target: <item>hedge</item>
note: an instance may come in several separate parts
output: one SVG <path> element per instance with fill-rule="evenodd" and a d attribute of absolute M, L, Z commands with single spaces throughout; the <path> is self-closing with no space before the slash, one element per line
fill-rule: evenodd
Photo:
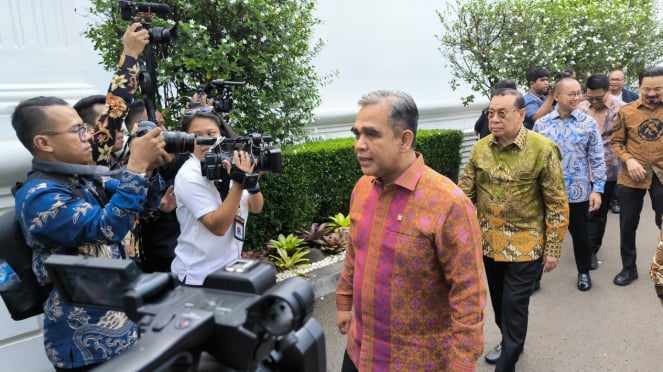
<path fill-rule="evenodd" d="M 276 238 L 280 234 L 288 235 L 302 228 L 307 229 L 315 222 L 328 222 L 328 217 L 340 213 L 348 214 L 350 195 L 355 183 L 362 175 L 353 150 L 354 138 L 344 138 L 294 145 L 282 149 L 283 174 L 266 174 L 260 182 L 265 201 L 265 205 L 261 214 L 249 216 L 244 250 L 261 249 L 268 240 Z M 463 132 L 456 130 L 418 130 L 417 135 L 417 150 L 423 154 L 426 164 L 456 182 L 461 161 L 460 149 L 463 139 Z"/>

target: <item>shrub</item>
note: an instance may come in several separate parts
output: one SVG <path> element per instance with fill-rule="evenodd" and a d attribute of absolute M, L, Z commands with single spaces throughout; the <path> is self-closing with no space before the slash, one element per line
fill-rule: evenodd
<path fill-rule="evenodd" d="M 161 96 L 157 106 L 163 108 L 181 96 L 190 96 L 200 84 L 216 79 L 247 82 L 246 86 L 235 90 L 235 107 L 227 118 L 228 123 L 240 134 L 253 132 L 268 133 L 282 143 L 295 142 L 306 137 L 305 125 L 314 121 L 314 109 L 321 103 L 318 88 L 328 82 L 333 74 L 319 76 L 312 64 L 312 59 L 322 47 L 322 40 L 312 40 L 313 28 L 321 21 L 314 15 L 315 0 L 196 1 L 186 0 L 163 0 L 172 10 L 170 14 L 154 20 L 153 26 L 167 27 L 178 21 L 178 47 L 155 47 L 158 64 L 156 72 Z M 128 23 L 120 18 L 116 0 L 92 0 L 87 17 L 91 20 L 88 28 L 83 34 L 93 42 L 94 47 L 101 55 L 105 69 L 114 69 L 122 49 L 121 38 Z M 172 110 L 166 116 L 171 126 L 178 127 L 179 115 Z"/>

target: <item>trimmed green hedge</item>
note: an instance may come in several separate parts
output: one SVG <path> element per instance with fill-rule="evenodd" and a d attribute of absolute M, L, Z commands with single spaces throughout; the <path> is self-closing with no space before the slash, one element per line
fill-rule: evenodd
<path fill-rule="evenodd" d="M 354 138 L 343 138 L 296 145 L 282 149 L 283 174 L 266 174 L 260 182 L 265 201 L 264 209 L 261 214 L 249 216 L 244 250 L 261 249 L 269 239 L 274 239 L 280 234 L 288 235 L 302 228 L 309 229 L 313 222 L 328 222 L 328 217 L 340 212 L 344 214 L 348 214 L 350 194 L 356 182 L 362 175 L 353 150 Z M 460 149 L 463 139 L 463 132 L 456 130 L 418 130 L 417 135 L 417 150 L 423 154 L 426 164 L 456 182 L 461 161 Z"/>

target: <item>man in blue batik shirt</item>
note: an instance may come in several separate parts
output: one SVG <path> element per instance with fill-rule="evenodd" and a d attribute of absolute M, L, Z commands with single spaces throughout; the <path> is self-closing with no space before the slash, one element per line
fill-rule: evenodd
<path fill-rule="evenodd" d="M 35 173 L 16 193 L 15 203 L 16 213 L 27 243 L 33 250 L 33 270 L 42 284 L 49 281 L 43 262 L 52 254 L 64 254 L 119 259 L 126 256 L 122 242 L 141 212 L 158 208 L 163 185 L 161 179 L 153 170 L 171 158 L 164 150 L 165 142 L 159 127 L 131 141 L 131 156 L 125 170 L 116 178 L 107 177 L 108 167 L 93 166 L 93 138 L 100 130 L 97 126 L 84 123 L 76 111 L 63 100 L 56 97 L 36 97 L 19 103 L 12 115 L 12 124 L 21 143 L 33 156 L 31 174 Z M 54 288 L 44 304 L 44 344 L 47 356 L 57 371 L 83 371 L 103 362 L 124 351 L 136 342 L 136 327 L 123 312 L 76 307 L 65 304 Z M 125 37 L 132 40 L 130 48 L 125 50 L 110 88 L 103 121 L 122 121 L 128 104 L 133 98 L 137 57 L 149 41 L 147 30 L 136 31 L 141 24 L 136 23 L 128 27 Z M 87 283 L 93 285 L 104 283 Z"/>
<path fill-rule="evenodd" d="M 591 266 L 591 258 L 592 252 L 587 233 L 589 213 L 598 209 L 601 204 L 601 195 L 604 191 L 606 176 L 606 169 L 602 139 L 597 122 L 591 117 L 576 109 L 584 96 L 579 83 L 575 78 L 567 77 L 555 82 L 554 99 L 558 102 L 555 109 L 535 122 L 533 130 L 540 133 L 553 140 L 560 149 L 562 156 L 562 166 L 570 207 L 569 230 L 572 238 L 578 275 L 577 288 L 582 291 L 589 291 L 592 285 L 589 273 Z"/>
<path fill-rule="evenodd" d="M 531 130 L 536 120 L 549 113 L 552 108 L 554 100 L 552 94 L 549 93 L 553 86 L 550 82 L 550 74 L 547 69 L 539 67 L 529 70 L 527 74 L 527 78 L 529 89 L 528 93 L 524 95 L 526 113 L 525 118 L 523 123 L 526 128 Z"/>

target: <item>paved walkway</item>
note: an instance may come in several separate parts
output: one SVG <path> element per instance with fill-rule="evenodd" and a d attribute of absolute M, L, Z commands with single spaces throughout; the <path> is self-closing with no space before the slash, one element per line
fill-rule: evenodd
<path fill-rule="evenodd" d="M 598 270 L 591 272 L 593 287 L 590 292 L 581 292 L 576 289 L 577 274 L 570 237 L 565 240 L 560 268 L 544 275 L 541 289 L 531 298 L 528 336 L 525 349 L 515 369 L 519 372 L 587 372 L 604 371 L 627 372 L 654 372 L 663 370 L 663 307 L 658 301 L 648 274 L 649 266 L 657 243 L 658 231 L 653 222 L 653 215 L 647 195 L 638 232 L 638 265 L 639 279 L 624 288 L 612 284 L 613 277 L 622 269 L 619 251 L 619 216 L 610 213 L 604 244 L 599 254 L 600 265 Z M 339 372 L 345 344 L 345 336 L 340 335 L 335 325 L 335 312 L 333 284 L 315 288 L 318 295 L 314 315 L 325 329 L 327 349 L 327 371 Z M 495 325 L 492 308 L 489 303 L 486 309 L 485 342 L 486 350 L 496 345 L 500 340 L 500 335 Z M 494 367 L 480 359 L 477 372 L 493 371 Z"/>

